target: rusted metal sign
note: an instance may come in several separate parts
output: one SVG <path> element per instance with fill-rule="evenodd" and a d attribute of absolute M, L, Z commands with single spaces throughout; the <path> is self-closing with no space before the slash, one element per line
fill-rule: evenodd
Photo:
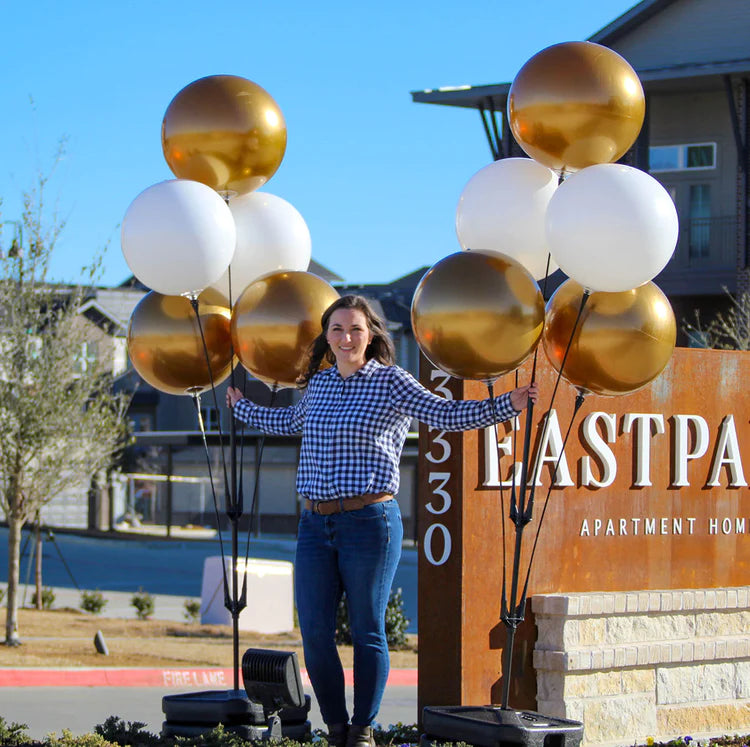
<path fill-rule="evenodd" d="M 574 389 L 562 381 L 550 412 L 549 403 L 557 375 L 540 356 L 537 377 L 543 392 L 534 414 L 530 478 L 536 482 L 533 522 L 524 529 L 524 547 L 520 568 L 523 582 L 543 511 L 544 516 L 529 578 L 529 596 L 539 593 L 722 587 L 747 584 L 750 576 L 750 496 L 746 487 L 750 469 L 750 398 L 744 385 L 750 376 L 750 352 L 676 349 L 668 367 L 656 381 L 638 393 L 616 398 L 589 395 L 573 420 Z M 452 435 L 423 427 L 420 435 L 419 584 L 419 705 L 499 704 L 505 628 L 500 619 L 503 572 L 510 582 L 514 528 L 507 520 L 513 465 L 522 458 L 523 418 L 516 432 L 510 423 L 491 429 Z M 511 707 L 535 707 L 535 679 L 531 664 L 534 630 L 530 605 L 517 635 L 510 703 Z M 422 383 L 439 395 L 473 400 L 488 396 L 484 384 L 452 380 L 428 365 L 423 366 Z M 515 387 L 514 375 L 495 383 L 497 393 Z M 520 383 L 528 382 L 530 363 L 519 374 Z"/>

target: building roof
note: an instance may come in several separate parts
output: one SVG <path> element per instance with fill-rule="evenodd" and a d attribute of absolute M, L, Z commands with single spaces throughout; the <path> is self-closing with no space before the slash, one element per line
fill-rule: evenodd
<path fill-rule="evenodd" d="M 635 28 L 647 22 L 665 8 L 673 4 L 677 0 L 644 0 L 638 3 L 594 34 L 587 40 L 608 46 Z"/>
<path fill-rule="evenodd" d="M 429 267 L 425 266 L 410 273 L 387 283 L 357 284 L 351 284 L 335 285 L 336 289 L 343 295 L 349 293 L 365 296 L 369 300 L 375 302 L 376 310 L 391 324 L 399 325 L 406 330 L 411 330 L 411 305 L 413 296 L 417 286 Z"/>
<path fill-rule="evenodd" d="M 79 312 L 94 324 L 113 336 L 124 336 L 126 333 L 126 324 L 115 316 L 111 311 L 103 307 L 97 300 L 89 299 L 80 307 Z"/>
<path fill-rule="evenodd" d="M 712 58 L 659 66 L 634 66 L 646 90 L 670 89 L 675 90 L 686 87 L 697 88 L 703 83 L 712 86 L 723 85 L 720 76 L 750 72 L 750 58 L 744 55 L 729 59 L 721 59 L 721 48 L 711 48 Z M 512 81 L 501 83 L 444 87 L 411 92 L 413 102 L 478 109 L 493 112 L 504 112 Z M 615 47 L 618 42 L 671 6 L 677 4 L 680 0 L 645 0 L 637 4 L 591 36 L 587 40 L 610 47 Z"/>
<path fill-rule="evenodd" d="M 312 273 L 331 283 L 343 282 L 343 278 L 314 259 L 311 259 L 308 269 L 308 272 Z M 133 275 L 131 275 L 116 287 L 123 289 L 137 289 L 146 292 L 151 290 Z"/>

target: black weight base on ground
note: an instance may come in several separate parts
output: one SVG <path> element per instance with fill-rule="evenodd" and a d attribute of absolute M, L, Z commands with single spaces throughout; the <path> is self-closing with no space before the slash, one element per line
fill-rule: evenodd
<path fill-rule="evenodd" d="M 517 745 L 521 747 L 577 747 L 583 739 L 583 726 L 581 722 L 550 717 L 535 712 L 501 708 L 497 706 L 456 706 L 436 707 L 428 706 L 423 709 L 423 733 L 420 740 L 420 747 L 430 747 L 447 742 L 463 742 L 480 747 L 498 747 L 506 745 Z"/>
<path fill-rule="evenodd" d="M 161 731 L 164 736 L 195 736 L 215 728 L 220 722 L 228 730 L 248 740 L 261 740 L 268 729 L 268 719 L 261 704 L 249 699 L 245 690 L 219 690 L 184 693 L 163 696 L 162 709 L 166 717 Z M 279 714 L 282 736 L 302 741 L 311 735 L 311 728 L 308 716 L 311 704 L 310 696 L 305 696 L 305 705 L 301 707 L 290 707 L 282 709 Z"/>

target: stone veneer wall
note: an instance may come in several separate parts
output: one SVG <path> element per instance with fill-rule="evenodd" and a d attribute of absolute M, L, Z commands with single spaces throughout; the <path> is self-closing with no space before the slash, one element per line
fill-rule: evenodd
<path fill-rule="evenodd" d="M 678 736 L 715 736 L 750 732 L 750 587 L 713 589 L 536 595 L 532 600 L 538 634 L 533 657 L 537 680 L 537 710 L 544 715 L 578 720 L 584 723 L 583 745 L 644 743 L 648 736 L 662 741 Z"/>

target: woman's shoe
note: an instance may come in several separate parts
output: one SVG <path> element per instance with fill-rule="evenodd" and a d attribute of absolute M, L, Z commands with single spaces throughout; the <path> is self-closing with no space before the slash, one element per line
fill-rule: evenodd
<path fill-rule="evenodd" d="M 335 724 L 327 725 L 328 733 L 328 744 L 332 747 L 346 747 L 350 727 L 348 723 L 342 723 L 340 724 Z"/>
<path fill-rule="evenodd" d="M 349 728 L 347 741 L 346 742 L 346 747 L 375 747 L 374 734 L 371 726 L 363 726 L 352 724 Z"/>

